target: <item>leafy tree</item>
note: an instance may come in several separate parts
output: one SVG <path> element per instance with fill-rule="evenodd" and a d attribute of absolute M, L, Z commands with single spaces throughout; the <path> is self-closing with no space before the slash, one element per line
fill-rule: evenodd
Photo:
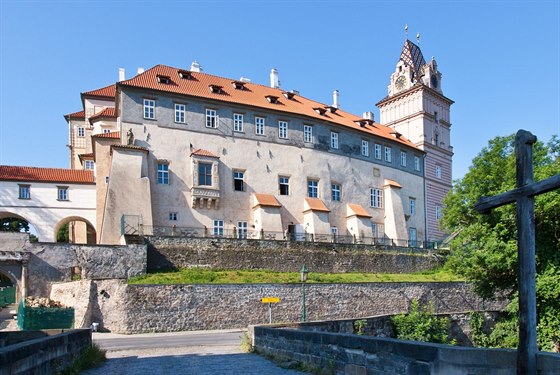
<path fill-rule="evenodd" d="M 514 135 L 504 137 L 495 137 L 473 160 L 472 165 L 463 179 L 454 182 L 454 186 L 445 199 L 445 210 L 441 225 L 449 231 L 457 234 L 451 245 L 452 250 L 448 263 L 452 270 L 467 278 L 474 286 L 476 293 L 485 298 L 501 295 L 506 298 L 515 298 L 517 291 L 517 232 L 515 204 L 506 205 L 495 209 L 488 215 L 480 215 L 472 207 L 481 196 L 492 196 L 515 188 L 515 168 Z M 537 301 L 539 332 L 539 344 L 542 349 L 550 350 L 553 346 L 560 327 L 560 190 L 536 196 L 535 205 L 537 284 Z M 547 145 L 537 141 L 533 148 L 533 158 L 535 182 L 560 173 L 560 140 L 555 135 Z M 517 343 L 507 332 L 517 334 L 516 310 L 517 300 L 512 302 L 509 321 L 496 326 L 492 344 L 511 347 Z"/>
<path fill-rule="evenodd" d="M 29 232 L 29 223 L 26 221 L 21 219 L 11 217 L 7 218 L 0 219 L 0 231 L 17 232 Z"/>
<path fill-rule="evenodd" d="M 439 318 L 434 315 L 431 306 L 420 309 L 418 300 L 412 300 L 410 311 L 408 314 L 400 314 L 392 317 L 391 320 L 395 328 L 398 340 L 399 339 L 448 344 L 455 344 L 455 342 L 449 340 L 448 335 L 449 319 L 444 317 Z"/>
<path fill-rule="evenodd" d="M 56 241 L 57 242 L 64 243 L 68 243 L 69 241 L 69 224 L 64 224 L 59 230 L 57 234 Z"/>

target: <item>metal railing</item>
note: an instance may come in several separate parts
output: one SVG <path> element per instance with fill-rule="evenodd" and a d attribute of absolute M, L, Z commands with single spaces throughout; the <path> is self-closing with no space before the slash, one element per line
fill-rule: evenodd
<path fill-rule="evenodd" d="M 369 245 L 386 248 L 405 248 L 409 251 L 420 250 L 433 250 L 438 248 L 438 243 L 430 241 L 423 241 L 403 239 L 393 239 L 386 237 L 360 237 L 349 235 L 298 233 L 292 233 L 276 231 L 234 229 L 229 229 L 202 227 L 154 226 L 144 225 L 140 224 L 138 229 L 130 230 L 130 234 L 142 233 L 143 236 L 165 236 L 193 238 L 209 238 L 239 240 L 259 240 L 331 243 L 361 245 Z"/>

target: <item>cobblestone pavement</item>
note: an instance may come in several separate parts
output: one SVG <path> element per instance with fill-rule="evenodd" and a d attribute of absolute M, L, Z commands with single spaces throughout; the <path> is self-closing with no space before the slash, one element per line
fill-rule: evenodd
<path fill-rule="evenodd" d="M 258 355 L 245 353 L 237 346 L 198 346 L 175 348 L 163 348 L 108 351 L 107 356 L 108 360 L 100 367 L 83 373 L 85 375 L 111 375 L 140 374 L 161 375 L 165 374 L 222 375 L 232 374 L 255 375 L 291 375 L 303 374 L 302 372 L 280 368 L 272 362 Z"/>

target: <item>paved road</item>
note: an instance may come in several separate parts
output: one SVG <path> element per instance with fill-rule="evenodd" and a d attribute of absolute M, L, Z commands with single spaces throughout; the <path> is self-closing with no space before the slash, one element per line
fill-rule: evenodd
<path fill-rule="evenodd" d="M 236 330 L 216 331 L 131 335 L 121 335 L 98 333 L 94 333 L 94 341 L 107 351 L 108 360 L 101 367 L 85 372 L 84 375 L 111 375 L 142 374 L 159 375 L 170 374 L 201 375 L 228 374 L 259 375 L 295 375 L 303 373 L 297 371 L 282 369 L 271 362 L 255 354 L 244 353 L 240 347 L 242 331 Z"/>

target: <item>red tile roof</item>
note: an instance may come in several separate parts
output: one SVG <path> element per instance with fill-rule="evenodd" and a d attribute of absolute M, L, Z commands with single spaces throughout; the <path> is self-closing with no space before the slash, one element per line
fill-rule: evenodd
<path fill-rule="evenodd" d="M 67 121 L 71 119 L 81 120 L 85 120 L 85 111 L 83 110 L 81 111 L 80 111 L 65 115 L 64 117 Z"/>
<path fill-rule="evenodd" d="M 276 207 L 281 207 L 281 205 L 278 201 L 274 195 L 266 194 L 259 194 L 255 193 L 254 195 L 257 203 L 256 203 L 255 207 L 259 206 Z"/>
<path fill-rule="evenodd" d="M 393 180 L 389 179 L 385 179 L 384 182 L 384 186 L 390 186 L 398 188 L 402 188 L 402 186 L 397 182 Z"/>
<path fill-rule="evenodd" d="M 115 132 L 103 133 L 96 134 L 91 137 L 99 138 L 103 138 L 120 139 L 121 137 L 120 132 L 118 131 Z"/>
<path fill-rule="evenodd" d="M 104 109 L 100 112 L 96 114 L 95 114 L 89 118 L 90 123 L 95 122 L 95 120 L 104 118 L 107 119 L 116 119 L 116 117 L 115 108 L 111 107 L 109 107 Z"/>
<path fill-rule="evenodd" d="M 318 198 L 305 198 L 305 202 L 307 207 L 304 208 L 304 212 L 311 210 L 312 211 L 330 212 L 330 211 L 326 206 L 322 200 Z"/>
<path fill-rule="evenodd" d="M 113 84 L 102 88 L 82 93 L 82 97 L 86 96 L 93 97 L 99 97 L 109 99 L 114 99 L 115 97 L 116 90 L 116 86 L 117 85 Z"/>
<path fill-rule="evenodd" d="M 14 166 L 13 166 L 0 166 L 0 180 L 34 182 L 48 182 L 71 183 L 76 183 L 95 184 L 93 171 L 89 170 L 76 170 L 70 169 L 48 168 Z"/>
<path fill-rule="evenodd" d="M 80 160 L 93 160 L 94 158 L 94 154 L 92 153 L 86 153 L 78 155 Z"/>
<path fill-rule="evenodd" d="M 372 217 L 361 205 L 355 204 L 348 204 L 347 216 L 349 217 L 351 216 L 355 216 L 371 218 Z"/>
<path fill-rule="evenodd" d="M 201 149 L 197 149 L 191 153 L 191 157 L 193 155 L 210 157 L 217 158 L 219 158 L 220 157 L 211 152 L 207 150 Z"/>
<path fill-rule="evenodd" d="M 404 137 L 397 139 L 391 135 L 393 129 L 376 123 L 366 125 L 362 127 L 354 121 L 362 119 L 361 117 L 339 110 L 334 113 L 326 110 L 323 115 L 318 113 L 317 108 L 327 109 L 329 106 L 306 98 L 296 94 L 292 99 L 288 99 L 283 95 L 284 91 L 266 86 L 252 83 L 244 83 L 243 89 L 236 89 L 232 83 L 232 79 L 220 77 L 198 72 L 190 72 L 187 79 L 180 76 L 179 69 L 163 65 L 158 65 L 132 78 L 118 83 L 119 87 L 135 87 L 216 100 L 253 106 L 261 108 L 306 116 L 322 122 L 326 121 L 362 132 L 381 137 L 411 147 L 416 148 L 414 144 Z M 162 83 L 157 79 L 157 75 L 170 77 L 169 83 Z M 279 100 L 272 104 L 266 96 L 277 96 Z M 222 86 L 221 90 L 213 93 L 210 86 Z"/>

